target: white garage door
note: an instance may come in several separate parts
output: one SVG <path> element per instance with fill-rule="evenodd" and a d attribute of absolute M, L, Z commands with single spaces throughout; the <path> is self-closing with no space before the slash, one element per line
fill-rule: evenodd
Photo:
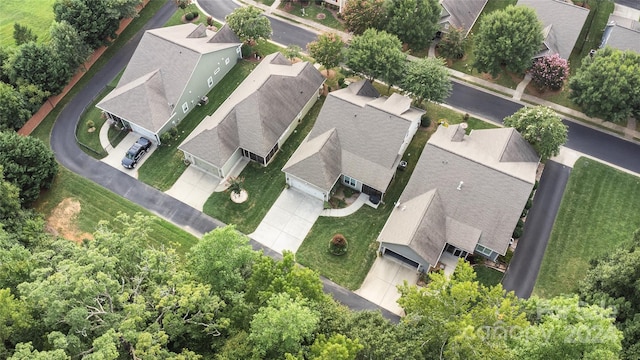
<path fill-rule="evenodd" d="M 153 132 L 152 132 L 133 123 L 129 123 L 132 130 L 134 132 L 154 142 L 158 142 L 158 140 Z"/>
<path fill-rule="evenodd" d="M 289 177 L 289 185 L 293 188 L 297 189 L 309 195 L 322 200 L 325 200 L 325 193 L 321 190 L 312 185 L 300 180 L 293 177 Z"/>

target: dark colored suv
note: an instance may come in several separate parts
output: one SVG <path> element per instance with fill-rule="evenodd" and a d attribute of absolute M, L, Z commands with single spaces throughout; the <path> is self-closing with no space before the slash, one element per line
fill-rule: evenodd
<path fill-rule="evenodd" d="M 130 147 L 122 160 L 122 164 L 125 168 L 130 169 L 135 168 L 138 162 L 151 147 L 151 141 L 143 137 L 141 137 Z"/>

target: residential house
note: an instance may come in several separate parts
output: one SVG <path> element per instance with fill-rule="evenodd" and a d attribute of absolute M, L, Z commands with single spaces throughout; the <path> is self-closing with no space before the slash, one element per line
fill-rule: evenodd
<path fill-rule="evenodd" d="M 568 59 L 577 41 L 589 13 L 589 9 L 575 5 L 569 0 L 518 0 L 518 5 L 532 8 L 536 13 L 538 18 L 542 24 L 544 39 L 539 52 L 534 57 L 534 59 L 550 55 L 558 54 L 564 59 Z"/>
<path fill-rule="evenodd" d="M 440 21 L 440 32 L 438 36 L 449 31 L 452 26 L 463 30 L 463 34 L 467 36 L 471 30 L 485 6 L 488 0 L 441 0 L 440 3 L 442 9 Z"/>
<path fill-rule="evenodd" d="M 280 53 L 275 53 L 265 57 L 253 71 L 221 105 L 214 113 L 204 119 L 179 147 L 184 153 L 185 160 L 197 167 L 217 177 L 225 178 L 233 167 L 244 157 L 266 166 L 277 152 L 318 98 L 325 79 L 316 68 L 309 62 L 292 63 Z"/>
<path fill-rule="evenodd" d="M 640 53 L 640 22 L 633 19 L 623 17 L 613 14 L 609 16 L 608 22 L 605 28 L 600 48 L 608 46 L 621 50 L 631 50 Z"/>
<path fill-rule="evenodd" d="M 462 258 L 475 252 L 493 260 L 507 251 L 513 231 L 535 183 L 539 157 L 533 148 L 512 128 L 475 130 L 466 136 L 466 124 L 445 127 L 441 125 L 429 140 L 406 187 L 395 206 L 378 238 L 381 254 L 400 260 L 421 271 L 439 267 L 443 251 Z"/>
<path fill-rule="evenodd" d="M 343 9 L 347 2 L 347 0 L 323 0 L 328 4 L 330 4 L 337 7 L 339 13 L 342 13 Z"/>
<path fill-rule="evenodd" d="M 382 198 L 395 173 L 403 154 L 418 128 L 423 111 L 412 107 L 410 98 L 395 93 L 389 97 L 382 97 L 367 79 L 351 84 L 346 88 L 329 93 L 313 128 L 308 136 L 283 167 L 288 185 L 317 198 L 327 201 L 337 183 L 341 183 L 360 192 Z"/>
<path fill-rule="evenodd" d="M 178 124 L 197 106 L 207 101 L 207 94 L 233 67 L 241 56 L 241 40 L 225 25 L 216 33 L 201 25 L 189 24 L 180 25 L 149 30 L 145 32 L 116 87 L 96 105 L 112 121 L 119 122 L 123 126 L 158 143 L 162 134 Z"/>

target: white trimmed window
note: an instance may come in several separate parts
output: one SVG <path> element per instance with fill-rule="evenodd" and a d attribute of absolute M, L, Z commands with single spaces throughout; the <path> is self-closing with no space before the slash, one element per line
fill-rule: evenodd
<path fill-rule="evenodd" d="M 217 75 L 219 73 L 220 69 L 219 67 L 215 69 L 217 70 L 214 71 L 214 75 Z"/>
<path fill-rule="evenodd" d="M 479 244 L 477 244 L 476 247 L 475 251 L 486 256 L 490 256 L 493 252 L 494 251 L 486 247 Z"/>
<path fill-rule="evenodd" d="M 230 61 L 230 59 L 228 58 L 225 59 L 225 64 L 228 65 Z"/>
<path fill-rule="evenodd" d="M 189 109 L 188 103 L 186 101 L 182 106 L 183 113 L 187 113 Z"/>
<path fill-rule="evenodd" d="M 343 182 L 347 185 L 354 187 L 356 186 L 356 180 L 350 177 L 345 175 L 343 178 Z"/>
<path fill-rule="evenodd" d="M 210 76 L 207 81 L 208 87 L 210 88 L 212 87 L 214 82 L 213 83 L 213 78 L 214 77 Z"/>

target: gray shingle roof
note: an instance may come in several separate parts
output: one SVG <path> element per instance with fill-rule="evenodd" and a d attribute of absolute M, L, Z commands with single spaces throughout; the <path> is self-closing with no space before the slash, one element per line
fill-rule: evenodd
<path fill-rule="evenodd" d="M 589 13 L 588 9 L 575 5 L 571 1 L 553 0 L 518 0 L 518 6 L 526 6 L 534 9 L 543 27 L 545 36 L 540 53 L 535 56 L 536 58 L 557 53 L 564 59 L 568 59 L 579 36 Z"/>
<path fill-rule="evenodd" d="M 463 29 L 465 35 L 468 34 L 482 11 L 488 0 L 441 0 L 441 5 L 444 10 L 441 16 L 440 23 L 443 25 L 447 23 L 453 26 Z"/>
<path fill-rule="evenodd" d="M 630 50 L 640 52 L 640 22 L 612 14 L 609 17 L 608 23 L 603 36 L 601 47 L 608 46 L 622 50 Z"/>
<path fill-rule="evenodd" d="M 281 53 L 274 53 L 265 58 L 214 113 L 204 119 L 179 147 L 182 150 L 204 159 L 211 159 L 212 164 L 219 167 L 223 165 L 228 158 L 226 148 L 215 143 L 227 142 L 234 151 L 239 147 L 265 157 L 305 105 L 312 97 L 317 96 L 317 92 L 325 78 L 308 62 L 292 64 Z M 238 143 L 233 144 L 224 138 L 234 136 Z M 226 123 L 224 130 L 208 131 L 218 128 Z M 210 154 L 218 151 L 222 153 Z"/>
<path fill-rule="evenodd" d="M 424 204 L 414 201 L 429 192 L 436 191 L 443 205 L 444 213 L 449 220 L 446 225 L 446 242 L 467 250 L 475 246 L 475 241 L 501 253 L 505 252 L 518 219 L 531 191 L 534 182 L 539 158 L 531 146 L 513 128 L 475 130 L 461 141 L 451 141 L 458 128 L 458 124 L 447 128 L 440 126 L 428 142 L 405 189 L 400 198 L 400 207 L 393 210 L 388 222 L 392 222 L 397 217 L 396 212 L 420 212 Z M 388 231 L 397 225 L 386 225 L 379 237 L 379 241 L 404 244 L 417 244 L 433 241 L 417 233 L 410 239 L 405 238 L 406 232 L 400 235 Z M 427 259 L 439 256 L 440 252 L 435 253 L 438 243 L 428 248 L 435 252 L 424 259 L 435 264 Z M 427 245 L 411 245 L 412 248 Z"/>
<path fill-rule="evenodd" d="M 285 165 L 282 170 L 328 191 L 334 183 L 321 185 L 323 182 L 321 178 L 316 178 L 317 172 L 310 170 L 312 166 L 297 163 L 309 161 L 307 156 L 297 156 L 298 153 L 307 154 L 319 150 L 312 141 L 334 129 L 337 133 L 341 155 L 333 159 L 334 163 L 325 166 L 338 166 L 341 172 L 383 192 L 385 191 L 394 174 L 400 156 L 399 152 L 411 125 L 419 120 L 423 112 L 409 107 L 411 99 L 395 94 L 390 97 L 377 97 L 380 94 L 371 92 L 366 80 L 351 84 L 348 88 L 331 92 L 327 98 L 313 128 L 307 138 Z M 325 169 L 325 173 L 333 173 L 333 170 Z M 376 96 L 357 95 L 363 93 Z"/>
<path fill-rule="evenodd" d="M 333 185 L 341 174 L 342 152 L 341 153 L 340 143 L 336 129 L 332 128 L 326 132 L 308 141 L 305 145 L 299 147 L 289 160 L 290 166 L 285 165 L 286 172 L 294 175 L 299 174 L 304 174 L 310 183 L 322 189 L 331 189 Z"/>
<path fill-rule="evenodd" d="M 194 24 L 185 24 L 163 28 L 148 30 L 144 34 L 115 89 L 104 98 L 97 106 L 102 109 L 114 114 L 154 132 L 158 131 L 166 124 L 173 109 L 169 108 L 169 104 L 175 105 L 180 98 L 191 78 L 192 72 L 200 60 L 202 55 L 240 45 L 240 42 L 230 43 L 208 42 L 216 34 L 202 27 Z M 152 79 L 157 82 L 151 85 L 158 96 L 146 99 L 137 97 L 137 93 L 130 93 L 126 91 L 135 88 L 134 84 L 137 84 L 149 74 L 156 71 L 160 74 Z M 158 100 L 151 103 L 144 100 Z M 160 111 L 160 107 L 168 111 Z M 113 101 L 117 97 L 121 98 Z M 165 116 L 166 112 L 170 115 Z"/>

